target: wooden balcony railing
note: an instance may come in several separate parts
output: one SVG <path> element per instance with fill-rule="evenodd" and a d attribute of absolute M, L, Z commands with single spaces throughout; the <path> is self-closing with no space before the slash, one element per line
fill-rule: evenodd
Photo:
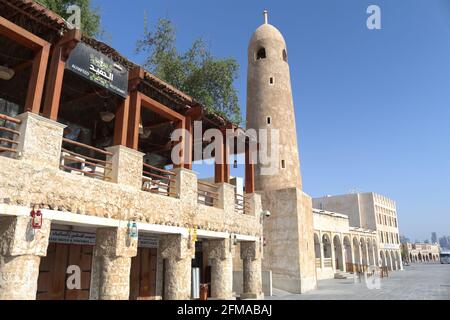
<path fill-rule="evenodd" d="M 218 187 L 213 184 L 207 183 L 202 181 L 198 181 L 198 203 L 208 206 L 214 207 L 219 199 Z"/>
<path fill-rule="evenodd" d="M 146 164 L 144 164 L 142 190 L 153 193 L 171 197 L 177 197 L 178 195 L 173 191 L 176 180 L 175 179 L 175 173 Z"/>
<path fill-rule="evenodd" d="M 106 160 L 108 156 L 112 156 L 113 154 L 104 150 L 97 148 L 75 141 L 63 137 L 63 145 L 61 155 L 60 169 L 71 173 L 89 177 L 107 181 L 110 175 L 109 174 L 112 169 L 112 162 Z M 68 150 L 77 148 L 77 152 L 70 150 Z M 88 156 L 82 153 L 88 153 L 91 155 Z"/>
<path fill-rule="evenodd" d="M 19 129 L 21 122 L 21 120 L 11 117 L 6 115 L 0 114 L 0 155 L 2 156 L 13 157 L 17 153 L 18 139 L 20 135 Z"/>
<path fill-rule="evenodd" d="M 240 214 L 248 214 L 250 211 L 250 205 L 244 195 L 236 193 L 235 194 L 235 213 Z"/>

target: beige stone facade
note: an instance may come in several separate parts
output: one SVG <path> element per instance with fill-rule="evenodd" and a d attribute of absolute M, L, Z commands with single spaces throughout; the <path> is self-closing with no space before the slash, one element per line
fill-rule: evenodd
<path fill-rule="evenodd" d="M 375 234 L 376 243 L 371 244 L 376 253 L 374 258 L 373 265 L 378 266 L 385 266 L 392 270 L 403 270 L 403 262 L 402 262 L 396 206 L 394 201 L 378 194 L 374 193 L 355 193 L 346 195 L 330 196 L 313 199 L 313 207 L 320 211 L 327 211 L 336 212 L 348 216 L 348 225 L 355 230 L 369 230 Z M 362 265 L 372 265 L 370 260 L 361 259 Z M 364 254 L 360 255 L 364 259 Z M 355 245 L 354 240 L 351 244 Z"/>
<path fill-rule="evenodd" d="M 410 263 L 418 263 L 427 262 L 436 263 L 440 261 L 440 247 L 438 244 L 416 243 L 403 243 L 402 247 L 404 254 L 405 259 Z"/>
<path fill-rule="evenodd" d="M 0 157 L 1 176 L 0 181 L 0 299 L 36 299 L 40 262 L 40 258 L 46 256 L 50 230 L 56 226 L 82 227 L 89 228 L 96 234 L 93 254 L 89 295 L 89 299 L 128 299 L 130 292 L 130 274 L 131 262 L 137 253 L 137 239 L 129 238 L 127 224 L 131 221 L 136 222 L 139 230 L 139 236 L 148 234 L 159 237 L 158 258 L 157 295 L 167 299 L 189 299 L 191 295 L 191 265 L 195 252 L 195 240 L 204 242 L 204 247 L 215 248 L 209 250 L 212 267 L 212 297 L 227 299 L 233 298 L 232 285 L 232 260 L 235 245 L 241 241 L 259 248 L 262 234 L 261 215 L 261 197 L 255 194 L 246 195 L 249 207 L 245 214 L 235 212 L 234 186 L 227 184 L 218 184 L 219 201 L 216 207 L 199 204 L 197 198 L 197 177 L 194 172 L 184 169 L 175 170 L 174 198 L 142 191 L 142 154 L 124 147 L 113 147 L 108 150 L 113 153 L 109 182 L 59 170 L 63 127 L 59 124 L 31 113 L 21 114 L 23 139 L 19 146 L 19 158 Z M 260 280 L 261 258 L 255 254 L 249 259 L 244 253 L 246 269 L 243 279 L 248 296 L 261 297 Z M 31 232 L 29 213 L 34 206 L 43 210 L 44 225 L 29 240 L 26 235 Z M 192 239 L 194 231 L 197 239 Z"/>

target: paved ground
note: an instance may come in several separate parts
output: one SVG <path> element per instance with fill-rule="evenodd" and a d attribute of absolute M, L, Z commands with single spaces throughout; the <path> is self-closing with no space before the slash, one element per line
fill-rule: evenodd
<path fill-rule="evenodd" d="M 361 284 L 352 280 L 329 280 L 319 281 L 317 290 L 301 295 L 294 295 L 278 290 L 274 290 L 275 297 L 266 298 L 269 300 L 450 300 L 450 265 L 432 264 L 415 264 L 405 267 L 405 271 L 397 271 L 389 274 L 389 278 L 379 279 L 379 289 L 369 289 L 369 287 L 377 287 L 377 282 L 370 282 L 367 286 L 364 278 Z"/>

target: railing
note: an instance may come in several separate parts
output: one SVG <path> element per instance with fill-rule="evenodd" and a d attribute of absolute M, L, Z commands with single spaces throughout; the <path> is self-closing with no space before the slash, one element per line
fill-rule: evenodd
<path fill-rule="evenodd" d="M 112 162 L 106 160 L 108 156 L 113 156 L 112 153 L 78 142 L 63 137 L 63 145 L 61 155 L 60 169 L 71 173 L 103 180 L 109 180 L 110 172 L 112 169 Z M 77 148 L 83 150 L 76 152 L 68 149 L 68 148 L 73 149 Z M 86 150 L 91 153 L 90 157 L 80 152 L 86 152 Z M 98 153 L 101 156 L 97 156 Z"/>
<path fill-rule="evenodd" d="M 327 268 L 332 268 L 332 259 L 330 258 L 325 258 L 324 261 L 324 267 Z"/>
<path fill-rule="evenodd" d="M 251 209 L 248 199 L 243 195 L 235 192 L 235 213 L 240 214 L 247 214 L 249 213 Z"/>
<path fill-rule="evenodd" d="M 198 203 L 208 206 L 209 206 L 213 207 L 219 199 L 218 187 L 212 184 L 201 181 L 198 181 Z"/>
<path fill-rule="evenodd" d="M 321 259 L 320 258 L 316 258 L 315 261 L 316 268 L 321 268 Z"/>
<path fill-rule="evenodd" d="M 18 141 L 17 140 L 20 135 L 19 129 L 20 123 L 21 125 L 21 120 L 11 117 L 6 115 L 0 114 L 0 155 L 9 157 L 13 157 L 17 152 Z"/>
<path fill-rule="evenodd" d="M 177 194 L 173 191 L 174 189 L 173 187 L 176 181 L 175 178 L 175 173 L 146 164 L 144 164 L 142 190 L 145 191 L 161 195 L 172 197 L 177 197 Z"/>

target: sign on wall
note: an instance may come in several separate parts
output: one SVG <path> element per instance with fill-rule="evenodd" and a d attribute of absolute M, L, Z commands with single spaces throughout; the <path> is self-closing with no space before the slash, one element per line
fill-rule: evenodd
<path fill-rule="evenodd" d="M 66 63 L 66 69 L 109 90 L 114 93 L 126 98 L 128 94 L 128 70 L 124 67 L 116 63 L 111 59 L 105 55 L 89 46 L 83 43 L 79 43 L 72 51 Z"/>
<path fill-rule="evenodd" d="M 72 231 L 56 230 L 52 230 L 50 234 L 50 242 L 65 244 L 89 245 L 95 245 L 96 237 L 96 233 L 89 233 Z"/>
<path fill-rule="evenodd" d="M 96 241 L 96 233 L 91 233 L 74 231 L 60 230 L 52 230 L 50 234 L 50 242 L 64 244 L 89 245 L 95 246 Z M 158 248 L 159 240 L 158 236 L 143 235 L 139 235 L 138 246 L 144 248 Z"/>

